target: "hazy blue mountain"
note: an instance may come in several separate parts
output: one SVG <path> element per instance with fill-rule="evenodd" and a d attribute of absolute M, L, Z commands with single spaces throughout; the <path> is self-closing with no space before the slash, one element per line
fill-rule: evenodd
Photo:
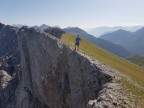
<path fill-rule="evenodd" d="M 38 25 L 33 26 L 33 28 L 43 30 L 47 29 L 49 26 L 45 24 L 40 25 L 42 26 L 36 26 Z"/>
<path fill-rule="evenodd" d="M 128 48 L 130 52 L 131 51 L 136 54 L 144 55 L 144 28 L 141 29 L 137 31 L 132 34 L 132 39 L 130 39 L 127 43 L 126 41 L 127 44 L 125 45 L 129 45 L 127 47 L 127 50 Z"/>
<path fill-rule="evenodd" d="M 105 34 L 99 37 L 101 38 L 116 44 L 119 44 L 124 43 L 125 40 L 127 43 L 127 40 L 131 39 L 131 35 L 132 33 L 131 32 L 120 29 L 121 30 L 113 31 L 115 32 Z"/>
<path fill-rule="evenodd" d="M 70 28 L 69 26 L 68 28 L 64 28 L 65 31 L 69 33 L 75 34 L 79 34 L 82 38 L 84 38 L 97 45 L 103 48 L 104 49 L 105 49 L 121 57 L 127 57 L 131 55 L 131 53 L 126 50 L 119 45 L 113 43 L 103 39 L 99 38 L 97 38 L 89 34 L 83 30 L 77 27 L 72 27 Z"/>
<path fill-rule="evenodd" d="M 36 25 L 32 27 L 35 29 L 38 30 L 39 28 L 40 27 Z"/>
<path fill-rule="evenodd" d="M 135 32 L 132 33 L 127 31 L 122 30 L 114 31 L 116 32 L 106 34 L 101 36 L 100 38 L 110 41 L 116 44 L 118 44 L 127 50 L 133 53 L 134 54 L 144 55 L 144 27 L 140 29 Z"/>
<path fill-rule="evenodd" d="M 17 24 L 12 24 L 13 27 L 22 28 L 20 27 L 25 26 L 27 25 Z"/>
<path fill-rule="evenodd" d="M 134 32 L 143 27 L 144 26 L 135 26 L 127 27 L 129 26 L 123 27 L 125 26 L 120 26 L 110 27 L 104 26 L 102 27 L 97 27 L 86 32 L 88 32 L 88 33 L 93 35 L 97 37 L 98 37 L 107 33 L 110 33 L 118 30 L 121 29 L 132 32 Z"/>

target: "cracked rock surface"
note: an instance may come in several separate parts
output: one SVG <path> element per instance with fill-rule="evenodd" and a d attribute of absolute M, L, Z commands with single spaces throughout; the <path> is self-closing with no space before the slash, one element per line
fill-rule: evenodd
<path fill-rule="evenodd" d="M 118 74 L 100 62 L 91 60 L 90 58 L 83 54 L 78 53 L 72 50 L 68 47 L 60 42 L 57 38 L 45 32 L 36 30 L 32 28 L 22 27 L 22 28 L 13 32 L 16 34 L 18 43 L 18 48 L 20 52 L 20 58 L 21 56 L 20 65 L 20 70 L 14 71 L 11 76 L 7 71 L 0 71 L 0 78 L 1 82 L 0 89 L 4 92 L 0 92 L 5 95 L 0 95 L 2 99 L 1 99 L 0 103 L 1 107 L 0 108 L 118 108 L 122 105 L 126 108 L 133 108 L 127 104 L 127 99 L 121 91 L 123 91 L 121 85 L 115 82 L 112 82 L 112 79 L 118 76 Z M 55 33 L 57 34 L 56 31 L 52 31 Z"/>

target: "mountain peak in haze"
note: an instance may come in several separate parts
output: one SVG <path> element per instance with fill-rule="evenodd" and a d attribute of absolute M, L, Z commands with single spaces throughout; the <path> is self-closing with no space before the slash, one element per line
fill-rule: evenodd
<path fill-rule="evenodd" d="M 43 24 L 39 27 L 46 29 L 50 26 L 47 26 L 49 25 Z"/>
<path fill-rule="evenodd" d="M 118 33 L 127 34 L 131 34 L 131 32 L 126 30 L 120 29 L 111 33 L 107 33 L 110 34 L 115 33 L 120 34 Z"/>
<path fill-rule="evenodd" d="M 51 27 L 45 24 L 40 25 L 42 26 L 38 26 L 36 25 L 32 27 L 37 30 L 37 29 L 44 30 L 48 28 L 49 27 Z"/>
<path fill-rule="evenodd" d="M 120 29 L 132 32 L 134 32 L 142 28 L 144 26 L 115 26 L 113 27 L 103 26 L 101 27 L 97 27 L 86 32 L 88 32 L 88 33 L 93 35 L 97 37 L 100 37 L 102 35 L 116 31 Z"/>
<path fill-rule="evenodd" d="M 128 32 L 128 31 L 121 29 L 120 29 L 115 32 Z"/>
<path fill-rule="evenodd" d="M 115 32 L 105 34 L 100 37 L 101 38 L 114 43 L 116 44 L 119 44 L 120 43 L 122 38 L 124 39 L 122 40 L 127 40 L 127 38 L 129 38 L 131 34 L 131 32 L 124 30 L 120 29 L 116 31 L 113 31 Z M 114 41 L 115 41 L 116 42 L 114 42 Z"/>
<path fill-rule="evenodd" d="M 142 27 L 142 28 L 138 30 L 135 32 L 134 33 L 134 34 L 138 33 L 141 34 L 139 33 L 144 33 L 144 27 Z"/>
<path fill-rule="evenodd" d="M 22 27 L 27 25 L 19 24 L 12 24 L 13 27 L 21 28 Z"/>

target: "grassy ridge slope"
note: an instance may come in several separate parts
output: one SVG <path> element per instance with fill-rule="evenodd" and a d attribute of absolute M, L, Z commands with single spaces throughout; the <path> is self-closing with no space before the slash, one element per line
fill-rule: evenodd
<path fill-rule="evenodd" d="M 123 73 L 128 76 L 134 81 L 138 83 L 136 84 L 142 85 L 140 86 L 144 87 L 144 70 L 138 66 L 130 62 L 115 55 L 114 55 L 111 53 L 107 51 L 100 48 L 93 44 L 88 41 L 84 40 L 82 40 L 80 47 L 80 51 L 83 52 L 89 56 L 90 56 L 95 59 L 97 59 L 106 64 L 122 73 Z M 67 44 L 71 46 L 70 47 L 74 48 L 74 46 L 75 36 L 67 33 L 65 33 L 61 38 L 62 41 Z"/>
<path fill-rule="evenodd" d="M 143 56 L 136 55 L 132 56 L 126 59 L 134 63 L 143 68 L 144 68 L 144 57 Z"/>

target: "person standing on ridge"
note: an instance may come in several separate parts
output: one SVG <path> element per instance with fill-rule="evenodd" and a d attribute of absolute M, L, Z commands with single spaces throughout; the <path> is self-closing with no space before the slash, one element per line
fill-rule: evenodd
<path fill-rule="evenodd" d="M 79 46 L 81 39 L 78 34 L 77 37 L 75 39 L 75 49 L 73 49 L 78 51 L 79 50 Z"/>

